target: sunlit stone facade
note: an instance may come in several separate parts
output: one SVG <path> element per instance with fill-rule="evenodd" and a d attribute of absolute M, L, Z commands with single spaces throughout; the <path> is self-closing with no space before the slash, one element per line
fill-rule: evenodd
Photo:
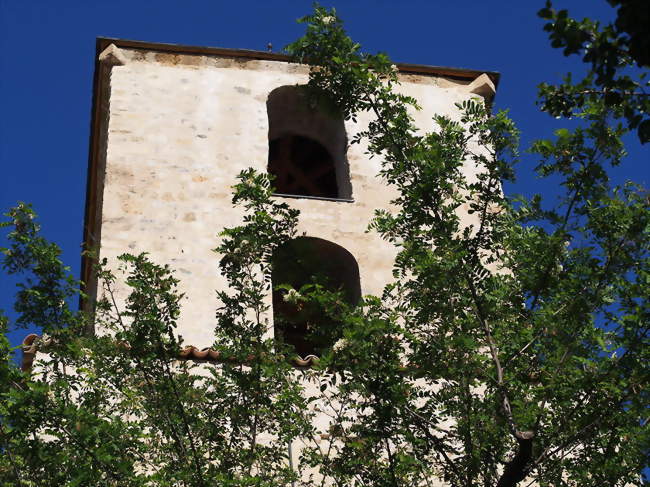
<path fill-rule="evenodd" d="M 251 166 L 260 171 L 267 171 L 270 147 L 280 162 L 293 149 L 321 145 L 331 157 L 333 166 L 327 180 L 339 189 L 334 195 L 331 188 L 320 198 L 277 196 L 301 211 L 299 234 L 332 242 L 348 251 L 358 263 L 361 294 L 379 293 L 390 277 L 395 249 L 375 234 L 364 231 L 375 209 L 387 207 L 394 192 L 376 177 L 380 167 L 380 158 L 368 158 L 364 144 L 349 145 L 349 141 L 367 125 L 369 115 L 361 114 L 356 123 L 329 119 L 327 115 L 315 114 L 295 102 L 296 86 L 307 83 L 309 67 L 288 62 L 284 55 L 261 52 L 187 47 L 106 39 L 98 39 L 85 239 L 113 267 L 120 253 L 148 251 L 154 261 L 175 268 L 185 299 L 178 330 L 187 343 L 201 348 L 213 344 L 215 290 L 225 286 L 214 250 L 219 230 L 240 223 L 241 213 L 231 205 L 231 187 L 240 171 Z M 496 73 L 400 64 L 401 91 L 416 98 L 423 109 L 413 115 L 422 130 L 431 130 L 433 114 L 459 115 L 455 103 L 480 95 L 491 101 L 497 77 Z M 83 267 L 90 294 L 97 293 L 88 260 Z M 312 190 L 289 177 L 286 187 L 309 194 Z"/>

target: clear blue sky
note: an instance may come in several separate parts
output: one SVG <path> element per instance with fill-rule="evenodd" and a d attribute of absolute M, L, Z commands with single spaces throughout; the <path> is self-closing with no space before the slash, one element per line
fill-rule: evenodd
<path fill-rule="evenodd" d="M 4 210 L 19 201 L 31 202 L 39 214 L 44 235 L 62 246 L 64 261 L 79 275 L 88 149 L 95 38 L 101 36 L 170 43 L 264 50 L 270 41 L 276 51 L 302 34 L 302 28 L 293 21 L 311 10 L 311 1 L 300 1 L 144 0 L 0 0 L 0 209 Z M 523 132 L 523 148 L 535 137 L 544 137 L 563 124 L 535 110 L 536 86 L 541 81 L 556 81 L 565 71 L 582 69 L 577 58 L 567 59 L 551 48 L 536 13 L 544 1 L 484 1 L 334 0 L 321 2 L 326 6 L 335 6 L 346 23 L 349 33 L 368 51 L 386 51 L 395 61 L 499 71 L 502 75 L 495 108 L 508 108 Z M 616 179 L 631 178 L 648 185 L 648 147 L 641 149 L 632 137 L 629 158 L 617 172 Z M 589 2 L 563 2 L 583 9 L 577 15 L 608 19 L 615 13 L 604 0 Z M 529 174 L 536 161 L 528 156 L 523 164 L 520 184 L 505 189 L 509 192 L 543 191 L 543 187 Z M 0 309 L 10 312 L 15 283 L 0 275 Z M 11 335 L 16 345 L 26 331 Z"/>

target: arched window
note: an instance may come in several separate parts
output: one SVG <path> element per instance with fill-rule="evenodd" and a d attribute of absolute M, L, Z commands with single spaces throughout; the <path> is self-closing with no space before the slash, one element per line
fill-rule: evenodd
<path fill-rule="evenodd" d="M 341 300 L 350 305 L 357 305 L 361 295 L 358 265 L 354 257 L 342 247 L 326 240 L 310 237 L 299 237 L 288 242 L 275 251 L 272 258 L 273 312 L 275 335 L 277 339 L 292 346 L 297 353 L 303 357 L 312 354 L 318 355 L 333 344 L 341 335 L 341 323 L 317 303 L 311 303 L 296 298 L 296 293 L 314 283 L 321 285 L 328 291 L 338 291 Z"/>
<path fill-rule="evenodd" d="M 269 123 L 269 143 L 268 172 L 275 177 L 274 185 L 278 194 L 345 199 L 351 198 L 351 189 L 349 171 L 346 156 L 347 140 L 343 120 L 334 115 L 334 110 L 313 106 L 314 102 L 308 97 L 304 86 L 283 86 L 272 91 L 267 100 L 267 111 Z"/>

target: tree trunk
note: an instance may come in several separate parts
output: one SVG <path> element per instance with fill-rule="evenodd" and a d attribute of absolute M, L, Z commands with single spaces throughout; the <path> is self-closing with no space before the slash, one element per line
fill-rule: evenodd
<path fill-rule="evenodd" d="M 529 431 L 523 432 L 517 431 L 515 434 L 518 444 L 518 449 L 513 459 L 506 464 L 504 471 L 499 480 L 496 487 L 514 487 L 527 476 L 529 463 L 532 459 L 532 449 L 534 433 Z"/>

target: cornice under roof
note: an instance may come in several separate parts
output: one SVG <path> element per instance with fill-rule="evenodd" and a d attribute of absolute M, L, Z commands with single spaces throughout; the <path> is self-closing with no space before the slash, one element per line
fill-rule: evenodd
<path fill-rule="evenodd" d="M 117 47 L 133 49 L 182 54 L 217 56 L 221 57 L 242 58 L 288 62 L 292 61 L 291 57 L 285 54 L 255 50 L 194 46 L 164 43 L 157 43 L 105 37 L 97 37 L 97 56 L 113 43 Z M 476 70 L 469 69 L 404 63 L 396 63 L 401 73 L 412 74 L 431 75 L 466 80 L 471 82 L 483 73 L 487 74 L 496 87 L 499 81 L 500 73 L 492 71 Z"/>

